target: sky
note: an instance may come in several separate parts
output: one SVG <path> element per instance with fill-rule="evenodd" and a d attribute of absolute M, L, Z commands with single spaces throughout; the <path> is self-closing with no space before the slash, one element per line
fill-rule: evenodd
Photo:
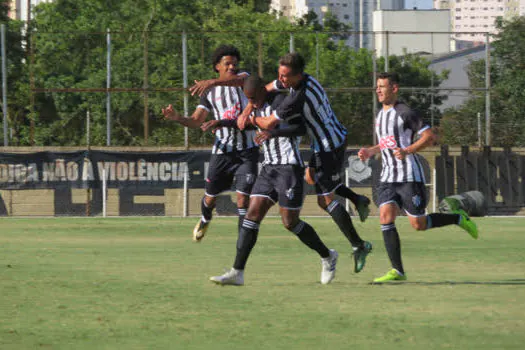
<path fill-rule="evenodd" d="M 416 7 L 419 9 L 431 9 L 433 6 L 433 1 L 431 0 L 405 0 L 405 8 L 408 9 L 413 9 L 411 8 Z"/>

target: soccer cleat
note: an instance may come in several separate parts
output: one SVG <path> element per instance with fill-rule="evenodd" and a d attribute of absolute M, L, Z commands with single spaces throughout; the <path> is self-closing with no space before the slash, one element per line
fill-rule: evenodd
<path fill-rule="evenodd" d="M 369 207 L 370 203 L 370 199 L 366 196 L 360 195 L 358 199 L 357 204 L 355 205 L 361 222 L 365 221 L 369 215 L 370 211 Z"/>
<path fill-rule="evenodd" d="M 372 281 L 375 283 L 381 283 L 395 281 L 403 281 L 407 279 L 406 275 L 400 275 L 395 269 L 391 269 L 388 273 L 381 277 L 377 278 Z"/>
<path fill-rule="evenodd" d="M 217 284 L 224 285 L 235 285 L 240 286 L 244 284 L 244 271 L 242 270 L 237 270 L 233 268 L 231 268 L 231 269 L 222 275 L 220 276 L 216 276 L 210 277 L 211 281 Z"/>
<path fill-rule="evenodd" d="M 321 260 L 322 264 L 321 283 L 324 284 L 328 284 L 334 279 L 336 271 L 336 267 L 338 256 L 338 254 L 336 250 L 330 249 L 330 256 L 326 258 L 322 258 Z"/>
<path fill-rule="evenodd" d="M 204 237 L 208 228 L 210 223 L 209 221 L 205 223 L 204 223 L 201 218 L 197 224 L 194 229 L 193 232 L 193 241 L 198 242 L 200 242 Z"/>
<path fill-rule="evenodd" d="M 360 247 L 354 250 L 353 254 L 354 260 L 354 273 L 358 273 L 363 270 L 364 266 L 365 266 L 366 260 L 367 255 L 371 253 L 373 247 L 372 246 L 371 242 L 365 241 L 364 240 L 362 247 Z"/>
<path fill-rule="evenodd" d="M 478 232 L 477 225 L 470 219 L 468 215 L 464 210 L 460 209 L 457 210 L 453 213 L 460 215 L 460 221 L 458 225 L 462 228 L 469 233 L 469 235 L 475 239 L 479 238 L 478 237 Z"/>

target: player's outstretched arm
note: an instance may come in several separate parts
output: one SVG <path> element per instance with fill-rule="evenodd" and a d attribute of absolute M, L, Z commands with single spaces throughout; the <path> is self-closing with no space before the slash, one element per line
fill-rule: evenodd
<path fill-rule="evenodd" d="M 261 129 L 266 130 L 271 130 L 275 128 L 280 121 L 278 117 L 277 118 L 273 112 L 270 116 L 264 117 L 257 117 L 253 116 L 251 119 L 251 123 Z"/>
<path fill-rule="evenodd" d="M 162 109 L 162 113 L 167 120 L 172 120 L 186 127 L 193 128 L 197 128 L 201 126 L 204 122 L 208 113 L 205 109 L 197 108 L 190 118 L 186 118 L 184 117 L 174 110 L 171 104 L 166 107 L 167 108 Z"/>
<path fill-rule="evenodd" d="M 380 152 L 380 146 L 378 145 L 375 146 L 366 148 L 361 148 L 358 153 L 358 156 L 361 161 L 365 161 L 374 155 Z"/>
<path fill-rule="evenodd" d="M 230 76 L 222 78 L 211 79 L 205 80 L 195 80 L 194 85 L 189 88 L 189 90 L 192 96 L 195 95 L 201 96 L 209 89 L 216 86 L 229 86 L 242 87 L 245 79 L 250 75 L 246 73 L 241 73 L 234 76 Z"/>

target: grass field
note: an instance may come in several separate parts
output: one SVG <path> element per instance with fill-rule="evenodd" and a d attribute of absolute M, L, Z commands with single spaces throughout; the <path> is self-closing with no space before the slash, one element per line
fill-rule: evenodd
<path fill-rule="evenodd" d="M 282 228 L 278 219 L 270 218 L 263 222 L 258 242 L 249 261 L 243 287 L 223 287 L 212 284 L 208 278 L 231 266 L 235 254 L 236 219 L 217 218 L 204 241 L 198 245 L 191 241 L 191 231 L 197 219 L 161 218 L 121 218 L 107 219 L 73 218 L 23 219 L 1 218 L 0 249 L 0 349 L 324 349 L 524 349 L 525 342 L 525 218 L 483 218 L 477 220 L 480 230 L 480 239 L 476 241 L 456 227 L 417 232 L 409 228 L 405 217 L 398 220 L 408 282 L 394 285 L 370 285 L 370 281 L 389 269 L 377 218 L 356 225 L 361 235 L 374 243 L 374 250 L 363 273 L 355 274 L 347 243 L 331 221 L 325 218 L 305 218 L 316 228 L 329 247 L 337 249 L 340 255 L 336 279 L 328 286 L 319 283 L 321 265 L 318 256 L 300 243 L 298 239 Z"/>

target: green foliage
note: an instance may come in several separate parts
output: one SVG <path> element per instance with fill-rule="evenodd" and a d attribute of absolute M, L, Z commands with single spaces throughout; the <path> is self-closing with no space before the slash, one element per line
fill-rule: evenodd
<path fill-rule="evenodd" d="M 22 144 L 26 142 L 27 128 L 23 126 L 28 123 L 28 105 L 29 99 L 28 72 L 24 63 L 26 59 L 26 53 L 22 45 L 23 39 L 22 32 L 23 24 L 21 21 L 11 20 L 8 16 L 9 6 L 7 2 L 0 3 L 0 23 L 6 24 L 6 55 L 7 61 L 6 65 L 7 75 L 8 124 L 13 133 L 13 138 L 9 144 Z"/>
<path fill-rule="evenodd" d="M 188 116 L 199 102 L 197 97 L 188 96 L 184 89 L 182 37 L 185 32 L 187 40 L 187 71 L 188 87 L 195 80 L 215 78 L 210 59 L 212 52 L 218 45 L 228 43 L 238 47 L 242 55 L 241 68 L 270 81 L 276 78 L 278 58 L 289 51 L 291 35 L 295 50 L 304 56 L 308 63 L 307 72 L 315 77 L 328 89 L 330 99 L 338 116 L 349 127 L 351 144 L 370 143 L 372 139 L 373 109 L 372 53 L 366 50 L 355 50 L 343 44 L 349 27 L 337 22 L 336 17 L 328 14 L 322 26 L 314 18 L 295 24 L 284 18 L 278 19 L 267 11 L 270 1 L 257 1 L 219 0 L 215 1 L 157 0 L 136 1 L 96 0 L 57 0 L 50 3 L 42 3 L 35 8 L 31 41 L 34 52 L 31 66 L 24 61 L 22 76 L 29 76 L 30 68 L 33 74 L 35 87 L 50 89 L 96 89 L 100 91 L 36 93 L 34 101 L 35 141 L 36 145 L 85 145 L 86 117 L 89 110 L 91 123 L 91 145 L 106 145 L 106 116 L 107 54 L 106 29 L 111 33 L 111 87 L 137 90 L 111 93 L 112 145 L 145 145 L 144 133 L 148 135 L 148 144 L 182 146 L 184 142 L 184 128 L 161 117 L 161 109 L 171 103 L 180 112 L 184 112 L 184 100 L 188 99 Z M 391 66 L 407 77 L 406 85 L 429 87 L 431 77 L 427 61 L 415 56 L 408 55 L 403 58 L 391 57 Z M 30 104 L 28 78 L 18 80 L 25 97 L 16 103 L 24 110 L 26 118 L 19 122 L 22 143 L 28 144 L 29 126 L 26 110 Z M 191 145 L 208 145 L 214 137 L 199 130 L 189 130 Z M 430 102 L 426 95 L 415 96 L 414 104 L 427 112 Z M 357 92 L 343 89 L 370 86 L 370 91 Z M 442 77 L 433 76 L 436 87 Z M 144 93 L 143 88 L 157 91 Z M 435 102 L 440 103 L 442 97 L 436 97 Z"/>

